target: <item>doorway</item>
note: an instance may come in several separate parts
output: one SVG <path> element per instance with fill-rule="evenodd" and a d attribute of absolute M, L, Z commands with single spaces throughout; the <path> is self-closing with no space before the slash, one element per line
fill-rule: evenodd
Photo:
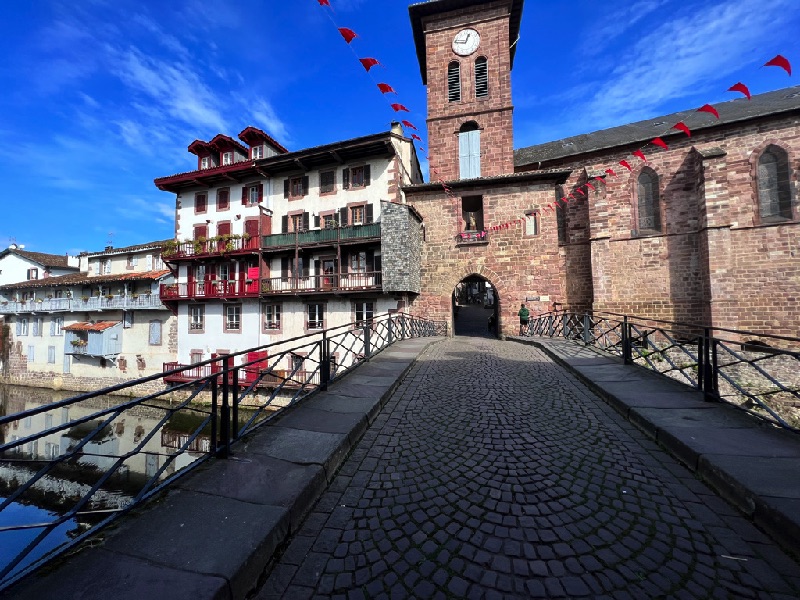
<path fill-rule="evenodd" d="M 452 297 L 453 325 L 454 334 L 458 336 L 483 337 L 497 338 L 500 330 L 499 323 L 499 299 L 496 288 L 486 279 L 478 275 L 470 275 L 459 282 L 453 291 Z"/>

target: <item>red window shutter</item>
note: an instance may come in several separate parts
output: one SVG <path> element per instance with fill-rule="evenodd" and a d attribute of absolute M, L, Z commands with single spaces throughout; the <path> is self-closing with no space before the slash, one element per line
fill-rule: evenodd
<path fill-rule="evenodd" d="M 261 203 L 263 199 L 263 183 L 259 183 L 258 186 L 258 202 Z"/>
<path fill-rule="evenodd" d="M 252 238 L 258 237 L 258 221 L 254 219 L 250 219 L 245 222 L 245 233 Z"/>
<path fill-rule="evenodd" d="M 248 201 L 248 188 L 247 186 L 243 186 L 242 191 L 242 205 L 247 205 Z"/>
<path fill-rule="evenodd" d="M 349 189 L 350 181 L 350 171 L 348 168 L 344 168 L 346 169 L 343 169 L 343 189 Z"/>
<path fill-rule="evenodd" d="M 370 185 L 370 165 L 365 165 L 364 168 L 364 185 L 365 187 Z"/>
<path fill-rule="evenodd" d="M 288 200 L 289 194 L 290 184 L 290 180 L 288 178 L 284 180 L 284 198 Z"/>
<path fill-rule="evenodd" d="M 304 196 L 308 194 L 309 190 L 309 177 L 305 175 L 302 179 L 302 184 L 303 194 Z"/>

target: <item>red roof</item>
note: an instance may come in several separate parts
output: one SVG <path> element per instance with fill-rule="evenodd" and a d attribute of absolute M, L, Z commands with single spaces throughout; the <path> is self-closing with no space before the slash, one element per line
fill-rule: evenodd
<path fill-rule="evenodd" d="M 106 330 L 120 323 L 119 321 L 99 321 L 97 322 L 80 322 L 63 327 L 63 331 L 93 331 L 97 332 Z"/>
<path fill-rule="evenodd" d="M 271 145 L 281 153 L 286 153 L 289 151 L 274 139 L 262 130 L 253 126 L 249 126 L 242 131 L 238 136 L 241 140 L 251 146 L 253 145 L 252 140 L 261 140 L 265 141 Z"/>
<path fill-rule="evenodd" d="M 222 134 L 218 134 L 208 143 L 219 152 L 225 151 L 231 148 L 237 148 L 245 154 L 248 154 L 248 149 L 242 145 L 242 144 L 230 137 Z"/>

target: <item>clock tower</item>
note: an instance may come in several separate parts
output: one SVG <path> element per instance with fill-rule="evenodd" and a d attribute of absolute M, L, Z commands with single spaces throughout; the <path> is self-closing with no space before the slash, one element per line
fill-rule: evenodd
<path fill-rule="evenodd" d="M 519 32 L 523 0 L 432 0 L 412 5 L 409 9 L 423 83 L 427 86 L 427 108 L 428 148 L 430 159 L 430 179 L 454 180 L 505 175 L 514 173 L 513 152 L 513 107 L 511 99 L 510 75 Z"/>

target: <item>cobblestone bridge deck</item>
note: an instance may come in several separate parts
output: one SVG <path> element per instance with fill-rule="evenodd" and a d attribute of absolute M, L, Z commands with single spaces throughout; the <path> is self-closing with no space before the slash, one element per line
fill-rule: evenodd
<path fill-rule="evenodd" d="M 800 566 L 736 508 L 721 498 L 665 450 L 539 348 L 509 341 L 460 337 L 420 343 L 412 353 L 422 350 L 394 391 L 379 371 L 355 373 L 253 438 L 233 461 L 219 461 L 154 508 L 146 511 L 98 547 L 13 591 L 14 597 L 107 598 L 163 597 L 178 598 L 691 598 L 795 598 L 800 596 Z M 725 445 L 718 429 L 747 431 L 759 453 L 774 457 L 779 482 L 784 458 L 798 463 L 800 441 L 781 432 L 764 431 L 740 413 L 701 402 L 697 393 L 631 367 L 618 367 L 634 374 L 617 386 L 647 401 L 639 419 L 644 430 L 672 430 L 641 416 L 660 408 L 708 414 L 720 427 L 707 435 Z M 340 436 L 354 441 L 338 461 L 312 457 L 311 436 Z M 380 411 L 368 409 L 370 427 L 342 425 L 370 381 L 388 392 L 370 391 Z M 301 470 L 318 464 L 320 471 L 288 501 L 276 498 Z M 274 437 L 298 442 L 294 467 L 275 467 L 276 460 L 290 461 L 291 448 Z M 381 369 L 379 358 L 391 362 L 390 349 L 362 368 Z M 276 526 L 254 537 L 270 518 Z M 791 547 L 793 529 L 789 528 L 783 547 Z M 761 439 L 762 434 L 773 440 L 771 452 Z M 229 528 L 213 524 L 223 516 Z"/>

